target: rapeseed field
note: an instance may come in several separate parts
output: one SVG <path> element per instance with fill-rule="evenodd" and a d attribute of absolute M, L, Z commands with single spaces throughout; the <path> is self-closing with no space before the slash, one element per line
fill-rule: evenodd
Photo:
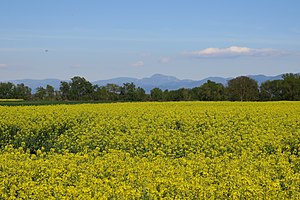
<path fill-rule="evenodd" d="M 300 102 L 156 102 L 148 103 L 124 103 L 36 106 L 0 106 L 0 199 L 300 199 Z"/>

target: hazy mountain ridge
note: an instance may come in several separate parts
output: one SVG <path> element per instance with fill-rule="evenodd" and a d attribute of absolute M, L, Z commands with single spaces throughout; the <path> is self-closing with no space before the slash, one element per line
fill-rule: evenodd
<path fill-rule="evenodd" d="M 179 79 L 173 76 L 169 76 L 160 74 L 155 74 L 150 77 L 147 77 L 140 79 L 129 77 L 120 77 L 111 79 L 94 81 L 90 83 L 101 86 L 105 85 L 109 83 L 113 83 L 122 86 L 123 83 L 132 82 L 137 86 L 144 88 L 148 93 L 152 89 L 156 87 L 163 89 L 174 90 L 181 88 L 191 88 L 199 86 L 205 83 L 209 80 L 226 85 L 228 81 L 233 77 L 228 78 L 220 77 L 210 77 L 203 79 L 199 80 L 183 79 Z M 63 80 L 55 79 L 45 79 L 41 80 L 29 79 L 23 79 L 21 80 L 14 80 L 8 81 L 17 84 L 23 83 L 28 86 L 34 90 L 38 87 L 43 86 L 41 87 L 46 87 L 47 84 L 52 85 L 55 89 L 59 89 L 60 83 Z M 263 82 L 270 80 L 277 80 L 282 79 L 282 74 L 274 76 L 258 75 L 249 75 L 247 76 L 257 81 L 259 85 Z"/>

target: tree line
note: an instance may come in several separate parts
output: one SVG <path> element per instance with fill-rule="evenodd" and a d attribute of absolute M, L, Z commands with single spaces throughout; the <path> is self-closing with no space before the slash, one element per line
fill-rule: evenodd
<path fill-rule="evenodd" d="M 148 95 L 143 88 L 137 86 L 133 83 L 125 83 L 121 86 L 114 84 L 109 84 L 102 86 L 94 85 L 83 77 L 75 76 L 68 82 L 62 81 L 58 91 L 53 86 L 49 85 L 45 87 L 40 87 L 36 88 L 36 92 L 32 93 L 31 89 L 23 84 L 14 84 L 9 82 L 5 83 L 0 83 L 0 99 L 14 99 L 60 101 L 102 101 L 106 102 L 125 101 L 190 101 L 194 100 L 207 101 L 266 101 L 292 100 L 290 101 L 300 100 L 300 74 L 287 73 L 283 75 L 282 79 L 263 82 L 259 87 L 258 83 L 255 80 L 245 76 L 240 76 L 233 79 L 229 80 L 226 86 L 209 80 L 201 86 L 190 89 L 185 88 L 181 88 L 177 90 L 162 90 L 159 88 L 153 88 Z"/>

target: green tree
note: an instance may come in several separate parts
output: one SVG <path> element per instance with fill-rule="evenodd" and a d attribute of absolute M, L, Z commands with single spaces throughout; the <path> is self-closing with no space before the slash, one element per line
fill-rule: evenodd
<path fill-rule="evenodd" d="M 13 83 L 9 82 L 5 83 L 0 83 L 0 98 L 3 99 L 11 99 L 15 98 L 15 93 L 14 95 L 15 91 L 14 93 L 15 89 L 15 85 Z"/>
<path fill-rule="evenodd" d="M 36 88 L 36 91 L 34 95 L 36 99 L 41 100 L 45 100 L 46 98 L 46 89 L 43 87 L 40 87 Z"/>
<path fill-rule="evenodd" d="M 201 100 L 202 99 L 201 88 L 199 87 L 195 87 L 193 88 L 192 88 L 190 92 L 191 96 L 191 100 Z"/>
<path fill-rule="evenodd" d="M 75 100 L 91 100 L 93 99 L 94 91 L 93 85 L 83 77 L 76 76 L 72 78 L 71 77 L 71 82 L 67 83 L 68 82 L 61 82 L 60 90 L 61 92 L 61 97 L 62 99 Z"/>
<path fill-rule="evenodd" d="M 217 101 L 224 100 L 224 96 L 225 90 L 224 86 L 222 84 L 218 83 L 209 80 L 201 86 L 200 86 L 199 90 L 200 89 L 199 93 L 200 99 L 198 100 L 209 101 Z"/>
<path fill-rule="evenodd" d="M 94 96 L 94 100 L 98 100 L 105 101 L 109 100 L 109 93 L 106 87 L 104 86 L 100 86 L 96 85 L 95 87 L 94 85 L 94 89 L 95 93 Z"/>
<path fill-rule="evenodd" d="M 139 87 L 136 89 L 136 100 L 139 101 L 147 101 L 148 100 L 148 96 L 143 88 Z"/>
<path fill-rule="evenodd" d="M 60 98 L 63 100 L 69 100 L 70 98 L 70 84 L 68 82 L 62 81 L 60 85 Z"/>
<path fill-rule="evenodd" d="M 265 101 L 278 100 L 282 100 L 283 98 L 283 80 L 272 80 L 274 81 L 267 80 L 267 81 L 261 84 L 260 89 L 260 99 Z"/>
<path fill-rule="evenodd" d="M 31 90 L 27 85 L 26 87 L 23 83 L 19 84 L 16 85 L 10 82 L 6 82 L 8 83 L 0 83 L 0 98 L 3 99 L 23 99 L 27 100 L 31 98 Z"/>
<path fill-rule="evenodd" d="M 282 89 L 283 91 L 283 98 L 286 100 L 300 100 L 300 74 L 294 74 L 290 73 L 288 74 L 284 74 L 283 77 Z"/>
<path fill-rule="evenodd" d="M 163 91 L 163 101 L 170 101 L 169 94 L 169 90 L 167 89 Z"/>
<path fill-rule="evenodd" d="M 179 93 L 178 97 L 179 95 L 179 100 L 181 100 L 186 101 L 191 100 L 190 89 L 185 88 L 181 88 L 176 91 Z"/>
<path fill-rule="evenodd" d="M 119 96 L 121 91 L 121 87 L 115 84 L 109 83 L 111 84 L 107 84 L 106 87 L 106 88 L 108 92 L 108 100 L 113 101 L 117 101 L 119 100 Z"/>
<path fill-rule="evenodd" d="M 241 76 L 237 77 L 228 81 L 228 85 L 227 89 L 229 100 L 238 101 L 249 101 L 258 100 L 259 93 L 258 86 L 257 82 L 255 80 L 245 76 Z"/>
<path fill-rule="evenodd" d="M 93 85 L 83 77 L 76 76 L 72 78 L 71 77 L 71 82 L 69 83 L 70 87 L 70 96 L 71 100 L 91 100 L 93 95 Z"/>
<path fill-rule="evenodd" d="M 30 89 L 27 85 L 26 87 L 22 82 L 21 84 L 17 84 L 15 87 L 14 92 L 14 98 L 27 100 L 31 99 L 32 94 L 31 93 L 31 87 Z"/>
<path fill-rule="evenodd" d="M 132 82 L 130 83 L 124 83 L 122 87 L 121 86 L 120 95 L 122 99 L 122 100 L 127 101 L 137 101 L 136 87 L 134 83 Z"/>
<path fill-rule="evenodd" d="M 163 99 L 163 91 L 159 88 L 153 88 L 150 92 L 150 94 L 151 100 L 156 101 L 162 101 Z"/>
<path fill-rule="evenodd" d="M 183 88 L 181 88 L 177 90 L 170 90 L 172 91 L 165 90 L 164 92 L 164 96 L 165 100 L 170 101 L 184 101 L 191 100 L 191 93 L 189 89 Z"/>
<path fill-rule="evenodd" d="M 49 100 L 54 100 L 55 98 L 55 90 L 53 86 L 49 85 L 47 85 L 45 91 L 46 89 L 46 99 Z"/>

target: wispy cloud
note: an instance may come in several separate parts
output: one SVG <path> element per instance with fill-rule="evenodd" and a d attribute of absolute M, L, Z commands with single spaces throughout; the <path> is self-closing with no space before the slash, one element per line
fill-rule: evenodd
<path fill-rule="evenodd" d="M 0 64 L 0 68 L 7 68 L 9 66 L 6 64 Z"/>
<path fill-rule="evenodd" d="M 270 48 L 266 48 L 256 49 L 247 47 L 231 46 L 232 47 L 224 48 L 207 48 L 202 50 L 189 52 L 184 52 L 183 55 L 185 55 L 200 58 L 223 58 L 230 57 L 249 56 L 276 56 L 285 55 L 288 53 L 283 51 L 277 50 Z"/>
<path fill-rule="evenodd" d="M 133 67 L 141 67 L 145 65 L 144 61 L 140 60 L 141 61 L 138 61 L 132 64 Z"/>
<path fill-rule="evenodd" d="M 164 64 L 166 64 L 170 62 L 171 60 L 171 58 L 169 57 L 162 57 L 159 59 L 159 63 Z"/>

